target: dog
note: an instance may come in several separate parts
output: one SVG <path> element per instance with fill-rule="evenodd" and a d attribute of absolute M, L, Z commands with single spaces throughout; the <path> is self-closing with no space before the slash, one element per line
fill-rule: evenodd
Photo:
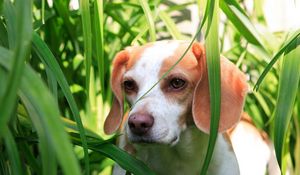
<path fill-rule="evenodd" d="M 195 42 L 180 62 L 164 77 L 160 79 L 178 60 L 189 45 L 187 41 L 168 40 L 154 42 L 139 46 L 128 47 L 117 54 L 114 59 L 111 81 L 111 85 L 114 96 L 112 106 L 104 124 L 104 130 L 106 134 L 111 134 L 121 128 L 125 133 L 120 139 L 119 146 L 137 157 L 148 165 L 155 173 L 163 175 L 195 175 L 200 173 L 208 145 L 210 125 L 210 103 L 207 68 L 205 50 L 201 43 Z M 212 175 L 248 175 L 263 175 L 267 172 L 273 174 L 280 173 L 271 143 L 263 133 L 256 129 L 243 110 L 245 98 L 249 89 L 246 80 L 246 76 L 232 63 L 227 59 L 221 56 L 221 111 L 219 127 L 219 132 L 211 162 L 209 166 L 207 174 Z M 123 117 L 123 105 L 124 94 L 131 107 L 127 117 Z M 114 169 L 114 174 L 126 174 L 119 166 Z"/>

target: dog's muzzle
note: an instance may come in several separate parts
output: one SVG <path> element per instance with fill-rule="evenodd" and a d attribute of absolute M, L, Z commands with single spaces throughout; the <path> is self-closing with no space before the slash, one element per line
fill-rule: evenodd
<path fill-rule="evenodd" d="M 138 136 L 143 136 L 147 134 L 152 127 L 154 123 L 154 119 L 152 115 L 148 114 L 141 114 L 137 113 L 129 116 L 128 123 L 129 128 L 132 133 Z"/>

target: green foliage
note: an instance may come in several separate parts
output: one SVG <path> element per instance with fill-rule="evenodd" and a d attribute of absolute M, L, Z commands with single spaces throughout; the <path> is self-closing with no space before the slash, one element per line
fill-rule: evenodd
<path fill-rule="evenodd" d="M 204 38 L 208 62 L 210 89 L 212 100 L 211 140 L 202 174 L 205 174 L 213 150 L 219 113 L 220 87 L 219 53 L 225 55 L 249 76 L 249 85 L 257 91 L 249 93 L 245 105 L 245 110 L 252 118 L 255 124 L 270 135 L 275 145 L 277 157 L 284 174 L 287 170 L 298 175 L 300 171 L 300 99 L 299 82 L 300 74 L 299 29 L 291 33 L 284 31 L 274 33 L 269 30 L 264 18 L 260 1 L 255 1 L 256 10 L 246 10 L 243 3 L 235 0 L 213 0 L 205 2 L 201 0 L 177 4 L 170 1 L 152 0 L 107 1 L 99 0 L 81 0 L 79 9 L 71 9 L 70 1 L 55 0 L 52 7 L 44 0 L 0 0 L 0 174 L 89 174 L 93 173 L 110 174 L 113 160 L 126 170 L 135 174 L 153 174 L 151 170 L 143 163 L 115 146 L 115 137 L 106 136 L 103 132 L 103 123 L 110 106 L 112 94 L 109 82 L 111 62 L 116 52 L 130 45 L 137 45 L 161 39 L 188 39 L 193 43 L 204 26 Z M 183 22 L 190 22 L 188 6 L 197 5 L 204 14 L 198 30 L 190 34 L 179 25 Z M 227 17 L 220 24 L 218 16 L 223 13 Z"/>

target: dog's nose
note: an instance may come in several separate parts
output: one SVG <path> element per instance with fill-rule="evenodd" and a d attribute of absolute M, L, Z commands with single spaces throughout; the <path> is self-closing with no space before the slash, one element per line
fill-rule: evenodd
<path fill-rule="evenodd" d="M 153 116 L 152 116 L 148 114 L 134 114 L 130 116 L 128 120 L 128 124 L 131 131 L 135 134 L 140 136 L 146 134 L 150 129 L 153 126 L 154 120 Z"/>

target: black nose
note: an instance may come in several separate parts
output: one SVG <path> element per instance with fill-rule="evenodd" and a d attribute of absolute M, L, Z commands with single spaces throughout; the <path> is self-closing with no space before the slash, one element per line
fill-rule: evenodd
<path fill-rule="evenodd" d="M 134 114 L 129 117 L 128 122 L 129 127 L 132 132 L 133 133 L 137 135 L 141 136 L 147 133 L 153 125 L 154 121 L 154 119 L 151 115 L 147 114 Z"/>

